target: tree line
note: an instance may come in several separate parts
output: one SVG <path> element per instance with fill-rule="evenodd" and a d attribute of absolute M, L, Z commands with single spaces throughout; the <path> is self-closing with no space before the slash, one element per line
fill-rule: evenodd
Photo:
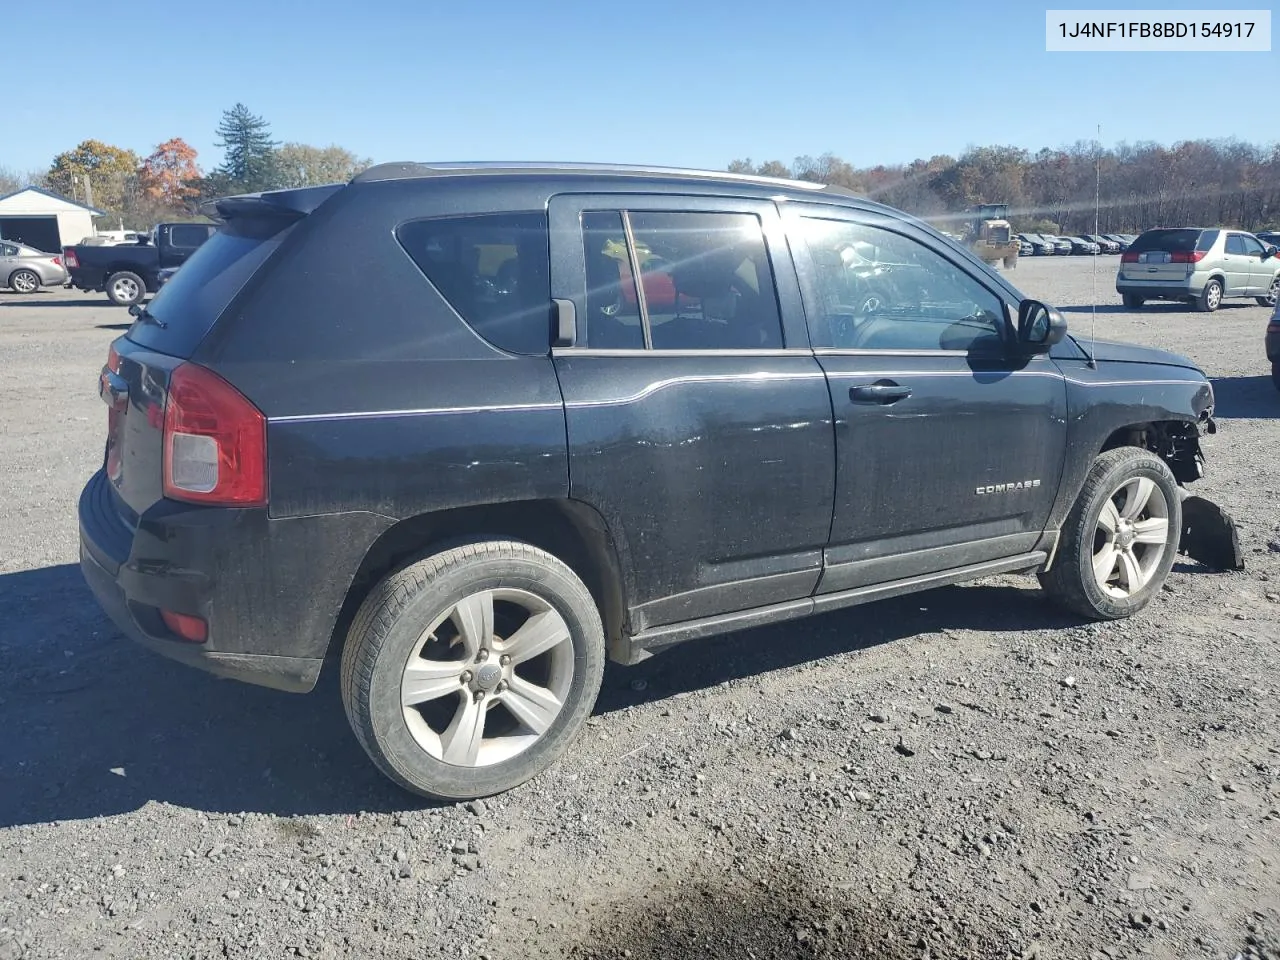
<path fill-rule="evenodd" d="M 1090 141 L 1034 152 L 1011 146 L 972 147 L 958 157 L 939 155 L 905 164 L 856 168 L 833 154 L 797 157 L 790 166 L 775 160 L 757 164 L 748 159 L 734 160 L 729 171 L 794 178 L 837 185 L 919 216 L 941 227 L 954 229 L 966 208 L 977 203 L 1008 203 L 1017 230 L 1071 234 L 1094 232 L 1096 195 L 1099 201 L 1099 232 L 1140 232 L 1151 227 L 1183 225 L 1236 227 L 1252 231 L 1280 226 L 1280 145 L 1257 145 L 1234 139 L 1200 139 L 1165 145 L 1150 142 L 1124 143 L 1105 149 Z"/>
<path fill-rule="evenodd" d="M 207 200 L 231 194 L 345 181 L 373 163 L 337 145 L 322 147 L 293 142 L 280 144 L 272 136 L 269 123 L 240 103 L 223 113 L 217 129 L 217 146 L 223 149 L 222 163 L 207 173 L 201 168 L 197 151 L 178 136 L 157 145 L 145 158 L 129 149 L 91 139 L 55 156 L 49 168 L 20 174 L 0 167 L 0 196 L 29 185 L 41 187 L 105 211 L 112 227 L 118 222 L 130 229 L 147 229 L 159 221 L 200 219 L 199 206 Z"/>

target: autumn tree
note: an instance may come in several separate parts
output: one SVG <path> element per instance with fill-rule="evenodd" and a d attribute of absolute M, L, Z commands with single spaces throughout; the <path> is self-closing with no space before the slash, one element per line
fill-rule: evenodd
<path fill-rule="evenodd" d="M 235 191 L 253 192 L 272 188 L 277 185 L 277 177 L 275 156 L 276 142 L 272 140 L 268 122 L 259 116 L 252 114 L 244 104 L 238 102 L 232 109 L 225 111 L 216 132 L 219 138 L 217 145 L 225 150 L 223 163 L 216 172 Z"/>
<path fill-rule="evenodd" d="M 111 212 L 119 212 L 128 181 L 136 174 L 139 164 L 139 157 L 132 151 L 91 139 L 82 142 L 72 150 L 56 155 L 47 176 L 47 183 L 52 190 L 87 202 L 85 183 L 87 179 L 91 192 L 93 205 Z"/>
<path fill-rule="evenodd" d="M 334 145 L 322 148 L 300 143 L 286 143 L 277 150 L 275 155 L 277 184 L 282 187 L 301 187 L 347 181 L 372 164 L 372 160 L 359 158 L 347 149 Z"/>
<path fill-rule="evenodd" d="M 187 202 L 199 192 L 194 184 L 202 175 L 196 162 L 197 151 L 180 138 L 173 138 L 158 145 L 153 153 L 144 160 L 138 172 L 138 188 L 141 195 L 152 201 L 174 210 L 183 209 Z"/>

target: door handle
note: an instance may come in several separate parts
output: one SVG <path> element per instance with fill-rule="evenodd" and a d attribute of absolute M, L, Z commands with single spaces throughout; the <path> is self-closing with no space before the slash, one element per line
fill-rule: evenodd
<path fill-rule="evenodd" d="M 891 381 L 881 381 L 874 383 L 850 387 L 849 394 L 851 402 L 863 404 L 870 403 L 887 405 L 909 397 L 913 391 L 908 387 L 902 386 Z"/>

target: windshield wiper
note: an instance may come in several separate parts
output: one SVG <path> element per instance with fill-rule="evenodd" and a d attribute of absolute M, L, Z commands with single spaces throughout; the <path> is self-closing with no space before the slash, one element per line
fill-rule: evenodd
<path fill-rule="evenodd" d="M 133 304 L 128 309 L 130 314 L 140 322 L 150 322 L 163 329 L 167 328 L 167 322 L 150 313 L 147 307 L 137 304 Z"/>

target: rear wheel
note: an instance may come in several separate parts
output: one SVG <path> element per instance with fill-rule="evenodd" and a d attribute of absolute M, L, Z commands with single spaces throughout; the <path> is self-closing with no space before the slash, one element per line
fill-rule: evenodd
<path fill-rule="evenodd" d="M 1122 297 L 1124 306 L 1129 309 L 1141 309 L 1145 303 L 1145 299 L 1140 296 L 1132 294 L 1123 294 Z"/>
<path fill-rule="evenodd" d="M 9 278 L 9 286 L 17 293 L 33 293 L 38 291 L 41 284 L 39 276 L 33 271 L 25 268 L 15 271 Z"/>
<path fill-rule="evenodd" d="M 511 541 L 485 541 L 447 549 L 387 577 L 366 598 L 352 625 L 342 659 L 342 694 L 346 713 L 360 743 L 380 770 L 403 788 L 424 795 L 453 801 L 506 791 L 549 768 L 568 748 L 588 717 L 599 691 L 605 659 L 604 632 L 595 602 L 579 578 L 557 558 L 529 545 Z"/>
<path fill-rule="evenodd" d="M 142 278 L 133 272 L 121 271 L 111 275 L 105 285 L 106 293 L 111 302 L 119 306 L 130 306 L 141 301 L 146 293 L 146 287 Z"/>
<path fill-rule="evenodd" d="M 1202 312 L 1215 312 L 1221 304 L 1223 292 L 1222 283 L 1216 279 L 1211 279 L 1206 284 L 1200 296 L 1196 301 L 1197 309 Z"/>
<path fill-rule="evenodd" d="M 1174 562 L 1182 526 L 1181 505 L 1177 485 L 1167 465 L 1153 453 L 1134 447 L 1122 447 L 1102 453 L 1096 460 L 1066 521 L 1052 569 L 1040 576 L 1042 586 L 1052 599 L 1085 618 L 1106 620 L 1127 617 L 1144 608 L 1160 588 Z"/>
<path fill-rule="evenodd" d="M 1259 305 L 1271 307 L 1275 306 L 1280 296 L 1280 275 L 1274 278 L 1269 287 L 1267 295 L 1256 298 Z"/>

